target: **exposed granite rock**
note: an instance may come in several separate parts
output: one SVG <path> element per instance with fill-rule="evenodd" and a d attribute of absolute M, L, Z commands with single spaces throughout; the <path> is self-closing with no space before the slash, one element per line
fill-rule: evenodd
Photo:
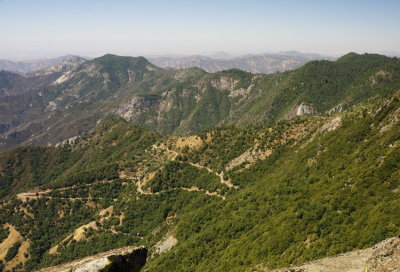
<path fill-rule="evenodd" d="M 153 249 L 155 254 L 160 254 L 164 252 L 166 252 L 172 249 L 178 242 L 178 240 L 172 235 L 168 235 L 165 237 L 155 245 Z"/>
<path fill-rule="evenodd" d="M 100 270 L 100 272 L 139 272 L 146 262 L 147 254 L 147 248 L 140 248 L 135 250 L 131 253 L 126 255 L 113 255 L 108 257 L 109 264 L 107 266 Z"/>
<path fill-rule="evenodd" d="M 240 80 L 230 77 L 226 77 L 224 76 L 210 82 L 210 83 L 212 87 L 218 90 L 222 91 L 224 90 L 233 91 L 236 87 L 239 81 Z"/>
<path fill-rule="evenodd" d="M 51 74 L 56 72 L 63 73 L 74 69 L 86 61 L 85 59 L 78 56 L 67 56 L 60 62 L 52 66 L 46 67 L 40 70 L 31 73 L 28 75 L 35 76 L 42 76 Z"/>
<path fill-rule="evenodd" d="M 368 260 L 364 271 L 367 272 L 400 272 L 400 235 L 399 237 L 391 239 L 387 242 L 382 245 L 377 244 L 377 248 L 370 259 Z"/>
<path fill-rule="evenodd" d="M 154 103 L 154 101 L 148 100 L 144 97 L 140 96 L 134 96 L 126 103 L 121 104 L 118 108 L 115 113 L 121 117 L 128 121 L 133 120 L 141 114 L 148 110 Z"/>
<path fill-rule="evenodd" d="M 301 103 L 296 112 L 297 117 L 298 116 L 307 114 L 311 114 L 316 113 L 316 111 L 314 107 L 307 105 L 303 103 Z"/>
<path fill-rule="evenodd" d="M 37 272 L 139 272 L 146 262 L 147 254 L 147 249 L 143 247 L 136 248 L 134 247 L 126 247 L 101 253 L 78 260 L 40 270 Z"/>
<path fill-rule="evenodd" d="M 343 109 L 343 104 L 338 104 L 338 105 L 334 107 L 328 111 L 329 115 L 331 113 L 337 112 L 341 112 Z"/>
<path fill-rule="evenodd" d="M 271 271 L 261 265 L 256 267 L 254 271 L 289 272 L 400 272 L 400 237 L 394 237 L 383 241 L 369 248 L 362 250 L 357 250 L 331 257 L 321 259 L 301 265 Z"/>

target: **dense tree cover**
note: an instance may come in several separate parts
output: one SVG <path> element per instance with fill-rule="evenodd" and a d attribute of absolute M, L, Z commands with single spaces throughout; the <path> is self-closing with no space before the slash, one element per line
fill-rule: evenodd
<path fill-rule="evenodd" d="M 27 203 L 22 204 L 14 200 L 2 208 L 2 213 L 0 217 L 1 221 L 11 224 L 20 232 L 22 236 L 32 241 L 28 250 L 29 260 L 26 264 L 25 268 L 29 270 L 41 263 L 44 255 L 55 241 L 59 241 L 63 237 L 78 227 L 95 218 L 94 216 L 97 209 L 86 205 L 86 201 L 80 200 L 69 200 L 41 198 L 40 199 L 32 200 Z M 30 212 L 31 216 L 26 215 L 24 212 L 14 212 L 20 205 L 24 206 Z"/>
<path fill-rule="evenodd" d="M 75 163 L 78 157 L 77 154 L 72 155 L 67 148 L 26 147 L 20 147 L 0 155 L 0 164 L 2 168 L 2 175 L 0 178 L 0 198 L 8 196 L 21 190 L 25 190 L 28 188 L 34 188 L 39 187 L 45 184 L 47 185 L 54 179 Z"/>
<path fill-rule="evenodd" d="M 358 248 L 363 248 L 400 232 L 399 202 L 400 174 L 400 133 L 397 118 L 400 105 L 399 96 L 381 98 L 340 113 L 324 116 L 307 116 L 279 123 L 273 126 L 219 127 L 200 135 L 204 143 L 198 148 L 174 147 L 173 142 L 176 137 L 161 139 L 158 135 L 118 119 L 109 120 L 93 133 L 61 147 L 32 147 L 16 149 L 1 155 L 2 181 L 12 182 L 6 189 L 10 190 L 18 185 L 19 192 L 39 186 L 43 189 L 56 188 L 50 192 L 45 191 L 23 203 L 8 195 L 1 204 L 0 223 L 12 224 L 31 244 L 28 250 L 29 259 L 23 268 L 28 271 L 127 245 L 144 245 L 150 249 L 168 233 L 178 238 L 178 243 L 171 251 L 152 258 L 146 266 L 149 271 L 244 271 L 254 269 L 259 263 L 272 268 L 305 261 Z M 271 151 L 265 159 L 227 169 L 225 165 L 250 149 L 258 151 Z M 87 227 L 82 240 L 77 241 L 71 236 L 76 229 L 93 221 L 96 227 Z M 141 189 L 152 191 L 146 194 L 138 192 L 137 178 L 147 177 L 151 173 L 156 173 Z M 230 189 L 221 183 L 217 174 L 223 172 L 238 189 Z M 205 191 L 218 192 L 226 197 L 207 195 Z M 167 148 L 180 154 L 172 159 Z M 49 254 L 49 249 L 57 245 L 57 254 Z M 100 211 L 111 208 L 110 212 L 100 215 Z M 31 177 L 42 176 L 47 179 L 43 181 Z M 334 120 L 341 120 L 336 130 Z M 31 183 L 22 184 L 27 176 Z M 182 190 L 197 187 L 202 190 Z M 41 161 L 44 165 L 36 164 L 35 160 Z"/>
<path fill-rule="evenodd" d="M 322 61 L 310 62 L 300 69 L 293 72 L 293 77 L 289 88 L 293 89 L 282 92 L 278 98 L 274 103 L 277 105 L 287 103 L 287 101 L 294 100 L 307 103 L 316 107 L 319 112 L 326 111 L 341 103 L 346 104 L 353 104 L 362 101 L 379 93 L 384 95 L 391 94 L 399 83 L 398 80 L 400 71 L 399 66 L 399 61 L 395 58 L 391 59 L 381 55 L 367 54 L 362 55 L 352 54 L 348 54 L 335 62 L 327 61 Z"/>
<path fill-rule="evenodd" d="M 47 187 L 60 187 L 78 184 L 90 183 L 101 180 L 109 180 L 118 178 L 118 170 L 124 167 L 142 155 L 141 152 L 150 146 L 159 139 L 158 133 L 147 131 L 139 127 L 130 125 L 124 120 L 117 118 L 106 122 L 93 133 L 78 139 L 73 148 L 68 144 L 62 146 L 57 148 L 51 147 L 20 147 L 4 153 L 0 155 L 0 164 L 2 168 L 2 176 L 0 176 L 0 198 L 8 196 L 13 193 L 41 187 L 44 185 Z"/>
<path fill-rule="evenodd" d="M 352 53 L 347 55 L 336 61 L 313 61 L 300 68 L 293 71 L 268 75 L 255 75 L 237 70 L 224 71 L 206 75 L 196 84 L 190 81 L 181 82 L 175 87 L 171 89 L 171 93 L 168 97 L 168 103 L 172 103 L 177 106 L 172 110 L 163 114 L 163 122 L 159 123 L 150 122 L 150 127 L 155 128 L 163 134 L 168 134 L 173 132 L 182 133 L 198 133 L 217 125 L 233 123 L 244 126 L 249 124 L 274 124 L 277 120 L 289 115 L 296 107 L 302 103 L 313 106 L 317 112 L 321 113 L 329 110 L 340 104 L 344 107 L 348 107 L 378 94 L 383 95 L 391 94 L 399 85 L 400 69 L 400 61 L 396 58 L 389 58 L 381 55 L 367 54 L 360 55 Z M 235 82 L 233 90 L 222 89 L 216 83 L 225 80 Z M 152 119 L 155 112 L 147 112 L 145 118 L 136 120 L 147 124 L 147 120 Z M 238 89 L 243 95 L 233 95 Z M 166 97 L 159 97 L 159 101 L 165 101 Z"/>
<path fill-rule="evenodd" d="M 156 236 L 151 233 L 165 223 L 166 219 L 172 220 L 177 214 L 198 208 L 205 203 L 216 201 L 217 197 L 206 195 L 202 192 L 191 192 L 175 190 L 181 185 L 189 187 L 196 186 L 210 190 L 215 190 L 222 187 L 217 177 L 212 175 L 206 169 L 200 170 L 182 162 L 177 162 L 180 173 L 172 173 L 173 168 L 166 167 L 176 183 L 172 182 L 167 186 L 171 191 L 152 196 L 137 196 L 137 186 L 130 180 L 119 178 L 118 171 L 123 170 L 135 171 L 137 165 L 147 165 L 146 160 L 153 159 L 146 153 L 159 138 L 157 134 L 129 124 L 121 119 L 111 119 L 91 134 L 79 139 L 74 143 L 55 148 L 49 147 L 27 147 L 8 152 L 3 156 L 6 163 L 9 158 L 18 158 L 8 166 L 10 184 L 8 189 L 27 190 L 33 188 L 55 188 L 49 192 L 37 194 L 24 204 L 8 196 L 1 210 L 0 223 L 9 223 L 16 227 L 21 234 L 32 242 L 28 250 L 29 260 L 24 266 L 27 271 L 71 260 L 80 257 L 141 242 L 145 236 L 147 243 L 162 236 L 165 230 L 160 229 Z M 69 236 L 76 228 L 95 220 L 96 228 L 87 229 L 84 236 L 90 239 L 76 241 Z M 99 216 L 98 211 L 114 205 L 114 212 L 106 217 Z M 24 178 L 43 175 L 44 180 L 23 184 Z M 50 248 L 58 244 L 58 254 L 48 254 Z M 155 166 L 155 161 L 151 161 L 151 168 Z"/>
<path fill-rule="evenodd" d="M 205 75 L 194 87 L 191 81 L 180 82 L 177 87 L 171 88 L 171 93 L 168 97 L 168 102 L 176 105 L 173 110 L 163 113 L 163 122 L 159 123 L 150 122 L 150 127 L 158 130 L 163 134 L 169 134 L 173 132 L 186 134 L 197 133 L 217 125 L 230 124 L 245 126 L 249 124 L 268 124 L 273 125 L 277 121 L 290 115 L 302 103 L 312 106 L 317 112 L 322 113 L 342 104 L 343 107 L 348 107 L 377 95 L 384 95 L 391 94 L 399 86 L 400 70 L 400 60 L 379 55 L 369 54 L 358 55 L 353 53 L 345 56 L 337 61 L 313 61 L 300 68 L 293 71 L 268 75 L 255 75 L 237 70 L 231 70 Z M 229 80 L 236 83 L 233 90 L 219 89 L 212 83 L 224 80 Z M 144 118 L 135 121 L 146 123 L 153 118 L 154 112 L 148 112 Z M 242 95 L 234 95 L 236 89 L 243 93 Z M 159 102 L 167 100 L 159 96 Z"/>
<path fill-rule="evenodd" d="M 4 261 L 9 261 L 13 259 L 18 253 L 18 251 L 21 245 L 21 242 L 17 242 L 13 244 L 8 250 L 6 254 L 4 259 L 6 260 Z"/>
<path fill-rule="evenodd" d="M 2 228 L 4 227 L 0 228 L 0 244 L 8 237 L 9 233 L 9 228 Z"/>
<path fill-rule="evenodd" d="M 321 133 L 303 148 L 281 148 L 278 156 L 272 156 L 247 170 L 231 175 L 233 181 L 247 185 L 243 190 L 227 198 L 226 202 L 216 202 L 183 216 L 178 225 L 178 240 L 182 242 L 172 251 L 161 256 L 148 264 L 149 271 L 245 271 L 261 263 L 270 268 L 302 262 L 359 248 L 367 247 L 388 237 L 397 235 L 400 230 L 400 223 L 398 190 L 400 186 L 399 173 L 400 165 L 399 126 L 383 129 L 393 123 L 394 110 L 400 107 L 399 99 L 395 98 L 385 106 L 359 110 L 343 117 L 342 126 L 334 131 Z"/>
<path fill-rule="evenodd" d="M 342 103 L 345 108 L 375 96 L 391 93 L 399 86 L 400 64 L 399 59 L 370 54 L 359 55 L 352 53 L 336 61 L 313 61 L 293 71 L 268 75 L 247 73 L 236 69 L 209 74 L 197 69 L 188 69 L 176 71 L 166 70 L 156 67 L 141 57 L 137 58 L 108 55 L 89 61 L 81 65 L 60 84 L 52 84 L 61 75 L 57 74 L 49 76 L 47 84 L 38 89 L 33 89 L 12 99 L 0 98 L 1 110 L 0 120 L 4 130 L 18 127 L 16 132 L 5 135 L 0 145 L 0 149 L 6 149 L 21 143 L 28 144 L 40 144 L 55 143 L 77 135 L 83 135 L 97 126 L 98 122 L 118 113 L 131 121 L 155 130 L 163 135 L 176 134 L 185 135 L 199 133 L 217 125 L 232 124 L 243 126 L 250 124 L 273 124 L 278 120 L 292 116 L 298 106 L 303 102 L 314 107 L 317 112 L 322 113 Z"/>
<path fill-rule="evenodd" d="M 159 137 L 156 133 L 150 132 L 136 126 L 129 125 L 121 119 L 113 119 L 106 122 L 93 133 L 81 138 L 71 145 L 67 144 L 56 148 L 52 147 L 22 147 L 2 154 L 0 160 L 2 174 L 0 178 L 0 185 L 5 200 L 1 209 L 0 222 L 14 225 L 21 234 L 32 242 L 29 249 L 29 260 L 25 267 L 28 271 L 39 265 L 50 264 L 73 259 L 79 254 L 84 255 L 110 249 L 117 245 L 127 245 L 138 241 L 137 236 L 121 237 L 110 232 L 111 225 L 107 225 L 99 231 L 102 235 L 95 233 L 94 237 L 99 240 L 96 250 L 82 249 L 82 245 L 77 243 L 65 248 L 66 253 L 53 258 L 45 257 L 50 247 L 60 242 L 78 227 L 96 219 L 96 212 L 113 204 L 126 187 L 122 185 L 125 181 L 119 179 L 118 171 L 130 166 L 134 160 L 139 161 L 145 155 L 143 151 L 151 146 Z M 44 195 L 38 195 L 26 203 L 21 203 L 13 199 L 13 193 L 26 191 L 37 188 L 60 188 Z M 70 186 L 67 190 L 61 187 Z M 26 209 L 27 213 L 18 208 Z M 130 187 L 129 191 L 137 188 Z"/>
<path fill-rule="evenodd" d="M 199 169 L 187 163 L 182 162 L 172 161 L 165 165 L 163 169 L 157 173 L 157 175 L 147 184 L 145 188 L 150 187 L 153 192 L 158 192 L 181 187 L 190 189 L 190 186 L 195 186 L 200 189 L 208 190 L 212 192 L 220 191 L 225 189 L 224 185 L 220 183 L 220 181 L 218 177 L 210 173 L 205 169 Z"/>

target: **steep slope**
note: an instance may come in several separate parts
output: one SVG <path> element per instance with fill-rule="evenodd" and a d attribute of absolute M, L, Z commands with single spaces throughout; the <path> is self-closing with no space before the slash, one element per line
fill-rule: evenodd
<path fill-rule="evenodd" d="M 395 236 L 399 231 L 400 217 L 397 211 L 400 207 L 398 195 L 399 181 L 399 97 L 375 105 L 357 108 L 354 112 L 341 114 L 327 118 L 296 122 L 290 126 L 285 137 L 284 127 L 265 131 L 270 141 L 252 140 L 259 144 L 254 151 L 272 150 L 267 159 L 255 163 L 246 170 L 242 167 L 227 173 L 233 184 L 243 189 L 227 198 L 225 202 L 212 203 L 181 217 L 177 226 L 176 237 L 180 242 L 170 251 L 153 260 L 147 265 L 148 271 L 246 271 L 261 264 L 265 267 L 271 268 L 304 262 L 321 257 L 370 246 L 388 237 Z M 231 160 L 233 146 L 238 147 L 238 143 L 225 147 L 225 143 L 231 143 L 233 134 L 227 130 L 213 141 L 223 143 L 219 150 L 211 145 L 193 155 L 208 164 L 218 166 L 222 162 Z M 285 143 L 280 147 L 267 146 L 278 141 Z M 214 156 L 208 159 L 210 147 Z M 238 136 L 242 143 L 246 138 Z"/>
<path fill-rule="evenodd" d="M 400 237 L 395 237 L 383 241 L 370 248 L 362 250 L 358 250 L 336 256 L 325 258 L 299 266 L 276 270 L 272 272 L 317 272 L 321 271 L 328 272 L 340 272 L 344 271 L 349 272 L 362 272 L 395 271 L 399 268 L 400 262 L 399 256 L 400 250 Z M 259 267 L 257 271 L 269 271 Z"/>
<path fill-rule="evenodd" d="M 3 134 L 1 144 L 3 150 L 21 143 L 32 144 L 40 144 L 55 143 L 84 133 L 94 128 L 99 120 L 105 118 L 120 101 L 136 92 L 146 93 L 149 89 L 156 88 L 167 81 L 167 73 L 155 67 L 142 58 L 125 58 L 109 55 L 91 61 L 85 62 L 73 69 L 65 73 L 53 73 L 45 77 L 53 76 L 51 83 L 31 90 L 22 95 L 0 99 L 0 104 L 4 106 L 1 111 L 0 122 L 9 129 Z"/>
<path fill-rule="evenodd" d="M 280 119 L 289 119 L 296 115 L 296 111 L 302 104 L 308 106 L 318 113 L 344 108 L 377 95 L 388 94 L 392 93 L 399 88 L 400 64 L 398 59 L 375 55 L 363 55 L 351 54 L 336 62 L 326 61 L 317 61 L 309 63 L 303 67 L 291 72 L 271 75 L 255 75 L 237 70 L 224 71 L 213 74 L 205 74 L 193 82 L 186 81 L 164 89 L 160 95 L 151 99 L 135 97 L 132 101 L 121 105 L 117 113 L 130 121 L 145 124 L 163 134 L 177 133 L 182 134 L 192 134 L 209 128 L 218 125 L 233 123 L 241 125 L 252 123 L 271 124 Z M 135 112 L 135 108 L 141 109 Z"/>
<path fill-rule="evenodd" d="M 161 139 L 157 134 L 132 125 L 121 119 L 112 119 L 102 124 L 92 133 L 56 147 L 24 147 L 2 153 L 0 160 L 0 182 L 3 192 L 0 210 L 0 223 L 14 226 L 24 240 L 30 242 L 24 267 L 29 271 L 57 264 L 125 246 L 145 246 L 149 251 L 150 258 L 144 269 L 148 271 L 242 271 L 283 267 L 366 247 L 398 234 L 400 230 L 399 173 L 400 98 L 399 94 L 386 98 L 378 98 L 340 112 L 317 116 L 303 116 L 271 126 L 219 127 L 196 136 L 186 137 L 171 136 Z"/>
<path fill-rule="evenodd" d="M 102 179 L 110 176 L 111 178 L 118 177 L 117 170 L 117 161 L 124 161 L 124 156 L 131 159 L 136 155 L 129 156 L 126 152 L 129 150 L 134 153 L 142 151 L 153 144 L 159 137 L 157 133 L 145 131 L 139 127 L 127 126 L 126 122 L 120 119 L 111 120 L 103 125 L 91 135 L 87 141 L 85 137 L 74 139 L 65 142 L 58 147 L 43 147 L 39 146 L 27 147 L 19 147 L 1 154 L 0 161 L 0 165 L 2 170 L 1 197 L 5 197 L 16 193 L 22 190 L 26 191 L 38 188 L 44 185 L 49 186 L 61 187 L 73 183 L 81 183 L 80 178 L 90 173 L 96 173 L 94 179 Z M 75 146 L 71 149 L 70 144 Z"/>
<path fill-rule="evenodd" d="M 11 91 L 15 85 L 16 85 L 18 80 L 20 80 L 21 76 L 17 74 L 10 72 L 2 70 L 1 72 L 0 70 L 0 95 L 1 97 L 12 94 L 15 92 Z"/>
<path fill-rule="evenodd" d="M 47 75 L 36 76 L 32 75 L 27 76 L 25 75 L 21 75 L 11 72 L 6 71 L 2 70 L 4 71 L 0 71 L 0 98 L 9 97 L 5 99 L 7 99 L 19 96 L 20 95 L 24 95 L 32 90 L 47 86 L 49 84 L 60 74 L 56 73 L 52 73 Z"/>
<path fill-rule="evenodd" d="M 362 55 L 350 54 L 335 62 L 327 61 L 313 61 L 294 71 L 269 75 L 253 74 L 237 70 L 230 70 L 209 74 L 197 68 L 177 71 L 164 70 L 149 63 L 146 59 L 108 55 L 81 64 L 75 68 L 64 73 L 58 72 L 26 79 L 42 79 L 48 84 L 37 84 L 31 89 L 19 95 L 0 98 L 0 124 L 4 129 L 1 135 L 0 148 L 4 150 L 19 144 L 52 144 L 84 133 L 94 128 L 98 122 L 112 116 L 118 115 L 129 121 L 155 130 L 164 135 L 174 134 L 189 135 L 221 125 L 234 123 L 238 125 L 255 124 L 272 124 L 281 119 L 289 119 L 302 112 L 321 113 L 331 110 L 339 110 L 375 96 L 393 93 L 400 85 L 400 63 L 398 59 L 366 54 Z"/>

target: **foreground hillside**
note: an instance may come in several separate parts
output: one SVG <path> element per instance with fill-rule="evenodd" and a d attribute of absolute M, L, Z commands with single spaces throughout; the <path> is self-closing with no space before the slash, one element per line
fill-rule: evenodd
<path fill-rule="evenodd" d="M 234 124 L 238 126 L 253 125 L 271 125 L 280 120 L 290 119 L 298 114 L 307 113 L 322 113 L 344 109 L 375 96 L 392 94 L 400 84 L 400 63 L 398 59 L 379 55 L 350 53 L 335 61 L 313 61 L 293 71 L 268 75 L 250 73 L 238 70 L 230 70 L 213 73 L 208 73 L 197 68 L 175 71 L 165 70 L 155 66 L 142 57 L 137 58 L 108 55 L 89 61 L 76 60 L 75 65 L 61 67 L 73 67 L 67 71 L 54 69 L 45 70 L 55 73 L 40 73 L 27 76 L 21 76 L 8 73 L 0 74 L 0 150 L 6 150 L 18 145 L 41 145 L 54 144 L 72 137 L 83 135 L 96 127 L 102 121 L 118 116 L 164 135 L 193 135 L 220 125 Z"/>
<path fill-rule="evenodd" d="M 265 268 L 261 265 L 251 271 L 276 272 L 344 272 L 379 272 L 396 271 L 400 266 L 400 237 L 394 237 L 383 241 L 369 248 L 361 250 L 357 250 L 321 259 L 298 266 L 293 266 L 272 271 Z M 90 256 L 70 262 L 40 270 L 40 272 L 66 272 L 89 271 L 108 271 L 111 265 L 119 271 L 130 271 L 134 272 L 139 271 L 145 262 L 142 261 L 145 256 L 145 249 L 139 248 L 125 247 Z M 130 264 L 129 267 L 122 267 L 126 258 Z"/>
<path fill-rule="evenodd" d="M 149 257 L 143 271 L 254 271 L 278 268 L 367 247 L 399 233 L 400 150 L 400 102 L 399 93 L 383 98 L 377 97 L 342 111 L 323 115 L 307 115 L 273 125 L 223 126 L 189 137 L 168 136 L 163 138 L 157 133 L 132 125 L 120 118 L 113 118 L 101 124 L 94 132 L 54 147 L 19 147 L 0 154 L 1 179 L 0 236 L 1 259 L 6 269 L 23 269 L 30 271 L 113 249 L 128 246 L 145 246 L 149 251 Z"/>
<path fill-rule="evenodd" d="M 381 242 L 369 248 L 350 252 L 331 257 L 325 258 L 298 266 L 276 270 L 272 272 L 321 272 L 319 271 L 328 272 L 377 272 L 398 271 L 400 264 L 400 237 L 394 237 Z M 259 267 L 260 271 L 269 271 Z"/>

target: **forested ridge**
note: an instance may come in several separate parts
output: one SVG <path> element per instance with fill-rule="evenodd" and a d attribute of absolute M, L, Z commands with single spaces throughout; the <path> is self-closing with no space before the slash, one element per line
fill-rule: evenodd
<path fill-rule="evenodd" d="M 0 245 L 5 251 L 2 266 L 5 270 L 32 271 L 112 249 L 127 246 L 145 246 L 150 252 L 144 271 L 255 271 L 283 267 L 370 246 L 389 237 L 397 236 L 400 229 L 399 201 L 400 181 L 400 101 L 398 79 L 398 60 L 375 55 L 363 56 L 350 54 L 335 62 L 321 61 L 309 63 L 300 70 L 272 75 L 263 79 L 266 83 L 284 77 L 298 83 L 285 91 L 276 89 L 276 100 L 271 104 L 276 110 L 276 119 L 238 125 L 233 122 L 215 123 L 191 136 L 165 135 L 117 116 L 106 117 L 90 132 L 56 145 L 42 146 L 19 146 L 0 154 Z M 319 107 L 315 113 L 285 118 L 281 106 L 288 101 L 302 101 Z M 237 86 L 246 86 L 253 75 L 233 70 L 220 72 L 223 76 L 242 77 Z M 128 63 L 108 55 L 104 62 L 123 71 Z M 160 243 L 170 237 L 178 241 L 162 253 Z M 340 109 L 327 111 L 344 100 L 350 101 Z M 136 65 L 146 65 L 145 59 L 138 59 Z M 219 97 L 209 96 L 212 101 L 218 101 Z M 205 76 L 219 78 L 219 73 Z M 254 103 L 251 112 L 261 104 Z M 124 76 L 114 80 L 125 81 Z"/>
<path fill-rule="evenodd" d="M 119 116 L 128 121 L 156 131 L 163 136 L 174 134 L 187 136 L 197 134 L 216 126 L 227 125 L 244 126 L 248 124 L 257 125 L 273 125 L 278 121 L 293 118 L 300 105 L 306 105 L 315 113 L 324 113 L 331 110 L 344 109 L 373 97 L 392 94 L 399 87 L 400 69 L 399 59 L 375 54 L 361 54 L 350 53 L 334 61 L 322 60 L 312 61 L 293 71 L 278 72 L 273 74 L 255 74 L 235 69 L 211 73 L 195 68 L 180 70 L 167 70 L 155 66 L 142 57 L 125 57 L 108 54 L 92 60 L 81 63 L 72 69 L 64 72 L 57 72 L 44 76 L 11 76 L 20 79 L 5 82 L 1 88 L 11 95 L 0 97 L 0 150 L 6 150 L 19 145 L 42 145 L 55 144 L 72 137 L 84 135 L 96 128 L 99 123 L 114 116 Z"/>

